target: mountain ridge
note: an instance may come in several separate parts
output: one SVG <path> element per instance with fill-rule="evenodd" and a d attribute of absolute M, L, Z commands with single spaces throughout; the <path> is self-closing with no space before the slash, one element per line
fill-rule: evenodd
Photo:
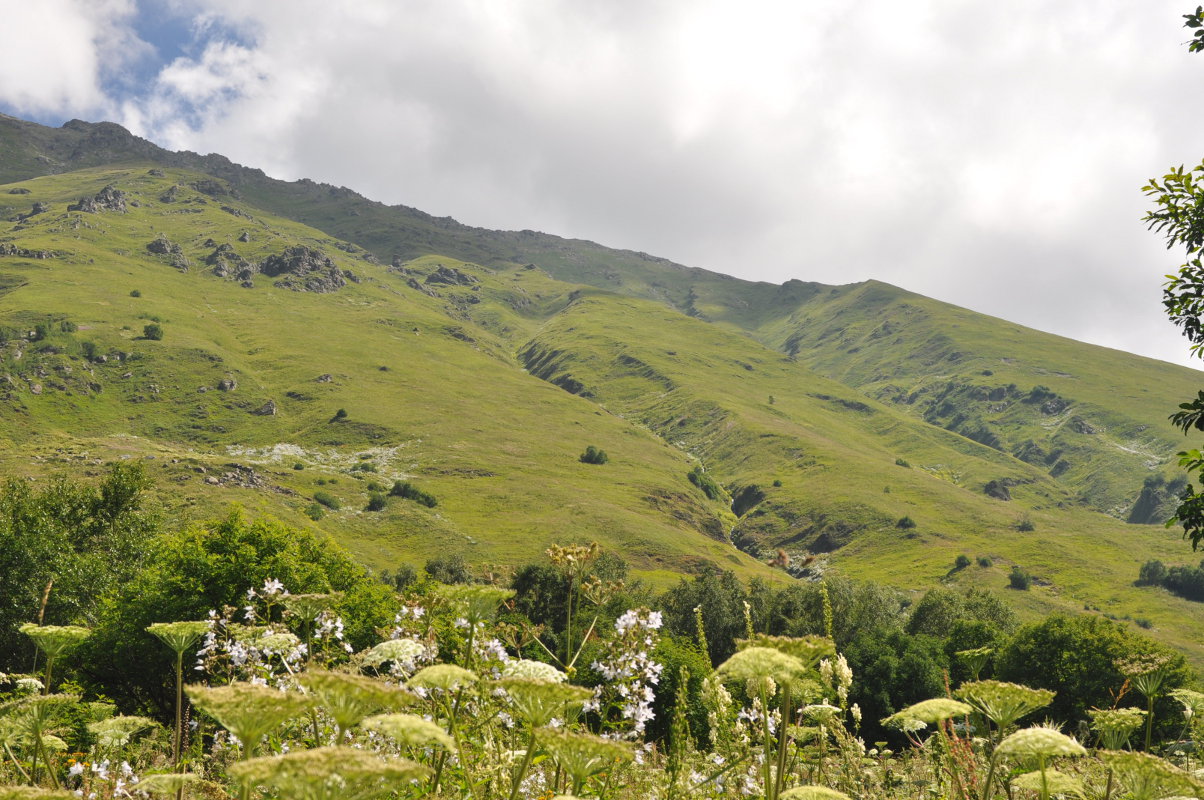
<path fill-rule="evenodd" d="M 753 283 L 635 253 L 529 232 L 490 232 L 379 204 L 337 187 L 275 180 L 219 157 L 168 153 L 109 124 L 70 123 L 64 132 L 0 117 L 0 396 L 11 412 L 0 423 L 0 464 L 15 475 L 94 466 L 97 459 L 131 456 L 152 464 L 168 511 L 182 523 L 228 501 L 328 531 L 378 569 L 453 553 L 479 565 L 517 566 L 555 541 L 596 539 L 629 559 L 636 574 L 659 584 L 702 569 L 736 569 L 744 578 L 815 578 L 832 570 L 914 589 L 947 583 L 1005 590 L 1013 566 L 1038 576 L 1035 590 L 1010 595 L 1028 612 L 1093 608 L 1151 624 L 1164 639 L 1197 654 L 1191 627 L 1204 620 L 1199 605 L 1132 584 L 1142 559 L 1185 560 L 1177 534 L 1146 523 L 1165 513 L 1179 440 L 1164 415 L 1199 378 L 1190 370 L 1037 332 L 883 284 Z M 432 509 L 394 496 L 382 511 L 363 510 L 395 481 L 410 481 L 439 499 Z M 587 444 L 608 451 L 608 465 L 581 463 Z M 989 565 L 953 571 L 958 554 Z M 313 509 L 321 493 L 342 507 Z M 161 340 L 138 334 L 159 325 Z"/>

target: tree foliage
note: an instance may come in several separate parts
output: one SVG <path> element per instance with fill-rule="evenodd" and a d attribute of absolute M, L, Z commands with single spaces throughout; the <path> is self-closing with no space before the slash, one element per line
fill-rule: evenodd
<path fill-rule="evenodd" d="M 1168 249 L 1182 247 L 1185 252 L 1185 261 L 1175 274 L 1168 275 L 1163 294 L 1163 305 L 1168 316 L 1191 343 L 1191 351 L 1194 356 L 1204 358 L 1204 265 L 1200 259 L 1204 248 L 1204 162 L 1190 170 L 1181 165 L 1173 168 L 1160 179 L 1154 177 L 1142 189 L 1155 205 L 1143 218 L 1149 228 L 1165 237 Z M 1189 481 L 1168 526 L 1177 522 L 1183 526 L 1184 535 L 1196 550 L 1204 543 L 1204 494 Z M 1204 432 L 1204 391 L 1200 391 L 1195 398 L 1179 405 L 1180 410 L 1171 416 L 1172 422 L 1186 434 L 1194 430 Z M 1198 7 L 1194 13 L 1184 15 L 1186 27 L 1195 31 L 1188 50 L 1195 53 L 1204 50 L 1204 7 Z M 1179 453 L 1180 464 L 1191 475 L 1198 475 L 1204 467 L 1204 456 L 1199 449 L 1189 449 Z"/>

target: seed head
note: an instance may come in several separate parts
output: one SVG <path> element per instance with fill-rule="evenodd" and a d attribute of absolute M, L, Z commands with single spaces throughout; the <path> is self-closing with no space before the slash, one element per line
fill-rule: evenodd
<path fill-rule="evenodd" d="M 1020 730 L 1006 737 L 996 748 L 996 753 L 1016 757 L 1037 756 L 1043 758 L 1062 756 L 1081 756 L 1086 754 L 1086 749 L 1072 738 L 1051 727 L 1035 726 Z"/>
<path fill-rule="evenodd" d="M 417 715 L 399 713 L 378 715 L 367 718 L 360 724 L 363 728 L 385 734 L 404 747 L 426 747 L 437 744 L 449 750 L 453 750 L 455 746 L 454 740 L 438 725 Z"/>
<path fill-rule="evenodd" d="M 902 727 L 905 722 L 921 722 L 927 724 L 934 724 L 954 717 L 968 715 L 973 711 L 972 707 L 964 703 L 946 698 L 934 698 L 914 704 L 882 720 L 883 725 L 895 727 Z"/>

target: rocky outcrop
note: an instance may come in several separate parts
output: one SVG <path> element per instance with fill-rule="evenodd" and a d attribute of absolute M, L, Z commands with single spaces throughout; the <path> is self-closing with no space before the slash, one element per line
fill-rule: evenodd
<path fill-rule="evenodd" d="M 344 275 L 330 258 L 320 251 L 303 246 L 289 247 L 280 254 L 270 256 L 260 263 L 259 271 L 265 275 L 279 278 L 273 285 L 295 291 L 306 291 L 320 293 L 334 292 L 346 285 L 347 281 Z"/>
<path fill-rule="evenodd" d="M 425 284 L 434 284 L 468 286 L 478 283 L 478 279 L 458 269 L 440 265 L 434 272 L 427 276 Z"/>
<path fill-rule="evenodd" d="M 67 211 L 78 211 L 88 213 L 99 213 L 103 211 L 111 211 L 125 214 L 127 210 L 127 197 L 125 193 L 111 185 L 108 185 L 92 198 L 81 198 L 77 203 L 68 205 Z"/>
<path fill-rule="evenodd" d="M 265 404 L 253 412 L 252 413 L 259 416 L 275 416 L 277 412 L 277 405 L 274 400 L 269 399 Z"/>
<path fill-rule="evenodd" d="M 181 246 L 173 242 L 164 234 L 160 233 L 156 239 L 146 245 L 146 249 L 153 254 L 167 256 L 170 264 L 181 271 L 188 271 L 190 264 L 189 260 L 184 256 Z"/>
<path fill-rule="evenodd" d="M 12 244 L 0 243 L 0 257 L 7 256 L 41 260 L 54 258 L 57 254 L 52 251 L 42 250 L 32 250 L 18 247 Z"/>

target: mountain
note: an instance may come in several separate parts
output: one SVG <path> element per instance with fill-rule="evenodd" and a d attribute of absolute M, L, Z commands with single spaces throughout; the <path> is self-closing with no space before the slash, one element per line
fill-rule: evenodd
<path fill-rule="evenodd" d="M 384 569 L 455 553 L 480 566 L 511 566 L 535 559 L 552 542 L 597 540 L 656 584 L 711 566 L 778 581 L 836 571 L 916 590 L 944 583 L 998 589 L 1027 612 L 1091 609 L 1136 621 L 1200 658 L 1194 634 L 1203 606 L 1133 583 L 1144 560 L 1189 561 L 1187 546 L 1159 523 L 1173 504 L 1181 439 L 1165 418 L 1200 382 L 1192 370 L 1044 334 L 872 281 L 836 287 L 794 280 L 780 286 L 744 281 L 643 254 L 538 233 L 485 231 L 311 181 L 282 182 L 218 156 L 167 152 L 113 124 L 73 121 L 56 130 L 0 115 L 0 459 L 9 475 L 97 469 L 107 458 L 142 458 L 157 480 L 165 511 L 181 524 L 232 502 L 330 532 L 368 564 Z M 364 510 L 400 480 L 435 498 L 435 506 L 394 495 L 381 510 Z M 1030 592 L 1007 590 L 1013 566 L 1035 576 Z M 578 458 L 591 445 L 609 454 L 605 465 Z"/>

